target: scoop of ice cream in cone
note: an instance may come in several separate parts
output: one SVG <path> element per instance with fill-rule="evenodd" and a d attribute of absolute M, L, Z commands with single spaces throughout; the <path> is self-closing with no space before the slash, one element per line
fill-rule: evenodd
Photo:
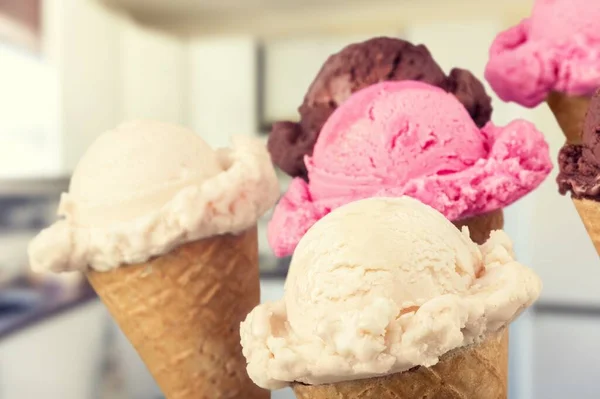
<path fill-rule="evenodd" d="M 31 243 L 29 252 L 31 267 L 38 271 L 85 270 L 89 267 L 99 271 L 111 270 L 124 264 L 139 263 L 169 251 L 182 243 L 226 233 L 239 233 L 253 226 L 259 216 L 268 210 L 279 195 L 277 180 L 264 145 L 260 141 L 245 137 L 234 137 L 233 148 L 214 151 L 196 133 L 180 127 L 149 121 L 133 121 L 101 135 L 88 150 L 78 164 L 72 177 L 69 192 L 62 195 L 58 212 L 63 219 L 39 234 Z"/>
<path fill-rule="evenodd" d="M 517 120 L 504 127 L 495 126 L 491 122 L 479 129 L 464 107 L 454 96 L 437 87 L 414 81 L 377 83 L 355 93 L 340 106 L 329 118 L 322 129 L 312 155 L 305 158 L 309 179 L 295 178 L 278 204 L 268 228 L 269 241 L 276 255 L 283 256 L 291 254 L 305 232 L 318 220 L 332 210 L 351 201 L 376 196 L 411 196 L 435 208 L 453 222 L 499 210 L 522 197 L 538 186 L 548 175 L 552 167 L 548 147 L 541 133 L 529 122 Z"/>
<path fill-rule="evenodd" d="M 588 108 L 583 125 L 582 140 L 582 144 L 567 144 L 560 150 L 559 157 L 559 166 L 560 170 L 557 180 L 560 193 L 563 195 L 570 192 L 574 198 L 585 198 L 597 201 L 600 200 L 600 90 L 593 97 Z"/>
<path fill-rule="evenodd" d="M 266 399 L 269 393 L 256 387 L 247 376 L 239 342 L 239 323 L 260 300 L 256 220 L 273 205 L 279 195 L 279 186 L 265 146 L 258 140 L 241 137 L 233 139 L 233 148 L 214 151 L 197 134 L 184 128 L 151 121 L 136 121 L 124 124 L 100 136 L 81 159 L 72 177 L 69 192 L 62 195 L 58 212 L 62 219 L 40 233 L 31 243 L 29 253 L 31 267 L 37 271 L 83 270 L 94 288 L 149 369 L 166 397 L 170 399 L 229 398 Z"/>
<path fill-rule="evenodd" d="M 600 30 L 596 27 L 600 16 L 600 3 L 596 1 L 582 0 L 536 0 L 531 15 L 515 26 L 497 35 L 490 49 L 489 59 L 485 72 L 485 77 L 499 97 L 505 101 L 513 101 L 527 107 L 533 107 L 541 103 L 553 92 L 561 93 L 570 96 L 590 96 L 600 85 L 600 50 Z"/>
<path fill-rule="evenodd" d="M 511 241 L 502 231 L 495 231 L 481 247 L 472 242 L 467 229 L 460 231 L 441 214 L 429 206 L 409 197 L 390 198 L 380 197 L 356 201 L 338 208 L 316 222 L 301 240 L 293 256 L 282 300 L 257 306 L 241 325 L 241 340 L 250 376 L 257 385 L 272 390 L 292 384 L 311 386 L 337 385 L 349 381 L 400 375 L 415 367 L 432 367 L 440 362 L 440 358 L 456 350 L 487 342 L 498 351 L 503 329 L 540 295 L 541 282 L 532 271 L 514 260 Z M 362 389 L 363 396 L 339 395 L 335 397 L 388 398 Z M 305 391 L 301 397 L 326 397 L 308 395 Z"/>
<path fill-rule="evenodd" d="M 351 44 L 328 58 L 310 86 L 299 109 L 300 122 L 277 122 L 273 125 L 268 144 L 273 162 L 292 177 L 308 178 L 304 157 L 311 154 L 325 123 L 332 113 L 354 93 L 371 85 L 385 81 L 420 81 L 440 88 L 454 95 L 462 104 L 477 126 L 482 127 L 489 121 L 492 113 L 491 100 L 480 81 L 466 69 L 453 68 L 447 76 L 424 45 L 416 45 L 398 38 L 378 37 L 363 42 Z"/>
<path fill-rule="evenodd" d="M 596 1 L 580 0 L 536 0 L 531 15 L 516 26 L 498 34 L 490 49 L 490 56 L 484 75 L 494 90 L 502 100 L 515 102 L 527 107 L 534 107 L 543 102 L 547 102 L 568 142 L 576 144 L 580 143 L 583 118 L 589 103 L 590 96 L 600 85 L 600 50 L 600 32 L 597 28 L 597 22 L 600 17 L 600 3 Z"/>
<path fill-rule="evenodd" d="M 599 255 L 600 255 L 600 89 L 592 98 L 583 123 L 582 144 L 565 144 L 559 153 L 559 164 L 560 170 L 557 180 L 559 191 L 563 195 L 570 193 L 574 204 Z"/>

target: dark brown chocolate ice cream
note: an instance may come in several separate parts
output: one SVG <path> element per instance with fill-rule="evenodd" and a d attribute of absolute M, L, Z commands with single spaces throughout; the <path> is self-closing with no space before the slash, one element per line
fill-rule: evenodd
<path fill-rule="evenodd" d="M 582 140 L 582 144 L 578 145 L 566 144 L 559 153 L 559 162 L 560 172 L 557 178 L 560 193 L 565 194 L 571 191 L 573 198 L 583 198 L 600 201 L 600 89 L 592 97 L 583 125 Z"/>
<path fill-rule="evenodd" d="M 329 57 L 309 88 L 302 104 L 299 108 L 300 122 L 278 122 L 273 125 L 268 144 L 273 161 L 280 169 L 292 176 L 308 178 L 303 156 L 311 155 L 321 129 L 333 111 L 353 93 L 370 85 L 384 81 L 417 80 L 437 86 L 455 95 L 464 105 L 476 124 L 481 127 L 489 121 L 492 113 L 491 100 L 480 81 L 468 71 L 454 68 L 447 77 L 434 60 L 426 47 L 422 45 L 416 46 L 404 40 L 382 37 L 351 45 Z"/>

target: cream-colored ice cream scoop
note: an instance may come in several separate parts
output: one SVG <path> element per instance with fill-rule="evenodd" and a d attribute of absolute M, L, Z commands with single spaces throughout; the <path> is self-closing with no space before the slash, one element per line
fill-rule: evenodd
<path fill-rule="evenodd" d="M 221 173 L 225 168 L 220 163 L 216 152 L 211 148 L 195 133 L 182 127 L 147 121 L 135 121 L 123 124 L 99 137 L 80 160 L 72 177 L 68 194 L 64 194 L 59 212 L 67 217 L 79 226 L 86 226 L 100 227 L 128 221 L 158 210 L 169 201 L 181 190 L 189 186 L 201 184 Z"/>
<path fill-rule="evenodd" d="M 503 328 L 538 297 L 541 287 L 540 279 L 529 269 L 514 261 L 511 242 L 503 231 L 495 231 L 484 245 L 479 246 L 472 242 L 466 229 L 461 232 L 440 213 L 412 198 L 372 198 L 354 202 L 339 208 L 317 222 L 303 237 L 294 253 L 282 301 L 258 305 L 241 326 L 241 338 L 251 378 L 261 387 L 275 389 L 293 382 L 321 384 L 397 373 L 418 365 L 432 366 L 448 351 L 477 342 L 487 335 Z"/>
<path fill-rule="evenodd" d="M 309 336 L 315 328 L 322 329 L 334 328 L 341 313 L 354 312 L 364 306 L 379 300 L 389 301 L 390 305 L 400 310 L 411 309 L 422 304 L 431 298 L 447 294 L 463 294 L 470 288 L 483 266 L 481 254 L 477 246 L 439 213 L 426 208 L 419 201 L 407 199 L 398 203 L 380 200 L 370 202 L 350 209 L 341 216 L 325 219 L 316 230 L 309 233 L 295 252 L 286 286 L 285 302 L 289 321 L 295 332 Z"/>
<path fill-rule="evenodd" d="M 277 179 L 264 144 L 257 139 L 246 137 L 234 137 L 232 149 L 213 150 L 195 133 L 185 128 L 152 121 L 133 121 L 121 125 L 101 135 L 92 145 L 79 162 L 72 177 L 69 192 L 62 195 L 58 214 L 64 218 L 38 235 L 32 242 L 29 249 L 31 267 L 38 271 L 82 270 L 88 267 L 101 271 L 113 269 L 120 265 L 142 262 L 154 256 L 163 254 L 183 243 L 224 233 L 238 233 L 254 225 L 257 219 L 273 205 L 279 195 Z"/>

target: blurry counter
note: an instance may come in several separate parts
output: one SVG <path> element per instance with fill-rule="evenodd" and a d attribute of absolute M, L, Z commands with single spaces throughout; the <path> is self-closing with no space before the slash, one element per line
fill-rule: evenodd
<path fill-rule="evenodd" d="M 34 286 L 24 281 L 0 289 L 0 398 L 21 398 L 82 399 L 93 398 L 103 359 L 102 345 L 108 316 L 103 306 L 87 283 L 67 286 L 52 285 Z"/>
<path fill-rule="evenodd" d="M 38 286 L 31 285 L 23 278 L 6 287 L 0 287 L 0 343 L 11 335 L 36 324 L 70 311 L 95 299 L 96 295 L 91 287 L 86 282 L 74 287 L 65 287 L 59 284 L 46 284 Z"/>

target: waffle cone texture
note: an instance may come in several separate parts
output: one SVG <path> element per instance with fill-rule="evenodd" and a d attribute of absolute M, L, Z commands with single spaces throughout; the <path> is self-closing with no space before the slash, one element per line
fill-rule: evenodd
<path fill-rule="evenodd" d="M 581 134 L 584 120 L 590 102 L 590 98 L 585 96 L 569 96 L 565 94 L 556 92 L 551 92 L 546 101 L 554 115 L 569 144 L 581 144 Z"/>
<path fill-rule="evenodd" d="M 581 199 L 571 198 L 586 229 L 589 236 L 592 241 L 597 252 L 600 256 L 600 203 L 596 201 L 585 199 Z"/>
<path fill-rule="evenodd" d="M 123 266 L 109 272 L 98 272 L 91 270 L 87 273 L 88 279 L 123 331 L 138 352 L 165 395 L 167 399 L 215 399 L 228 398 L 251 399 L 268 399 L 270 393 L 255 386 L 248 377 L 240 343 L 239 324 L 260 301 L 257 236 L 255 227 L 239 235 L 222 235 L 185 244 L 164 255 L 142 264 Z"/>
<path fill-rule="evenodd" d="M 507 330 L 503 330 L 478 344 L 458 349 L 442 356 L 437 364 L 431 367 L 417 367 L 407 371 L 380 377 L 313 386 L 295 383 L 292 387 L 298 399 L 507 399 L 508 351 L 508 337 Z"/>

